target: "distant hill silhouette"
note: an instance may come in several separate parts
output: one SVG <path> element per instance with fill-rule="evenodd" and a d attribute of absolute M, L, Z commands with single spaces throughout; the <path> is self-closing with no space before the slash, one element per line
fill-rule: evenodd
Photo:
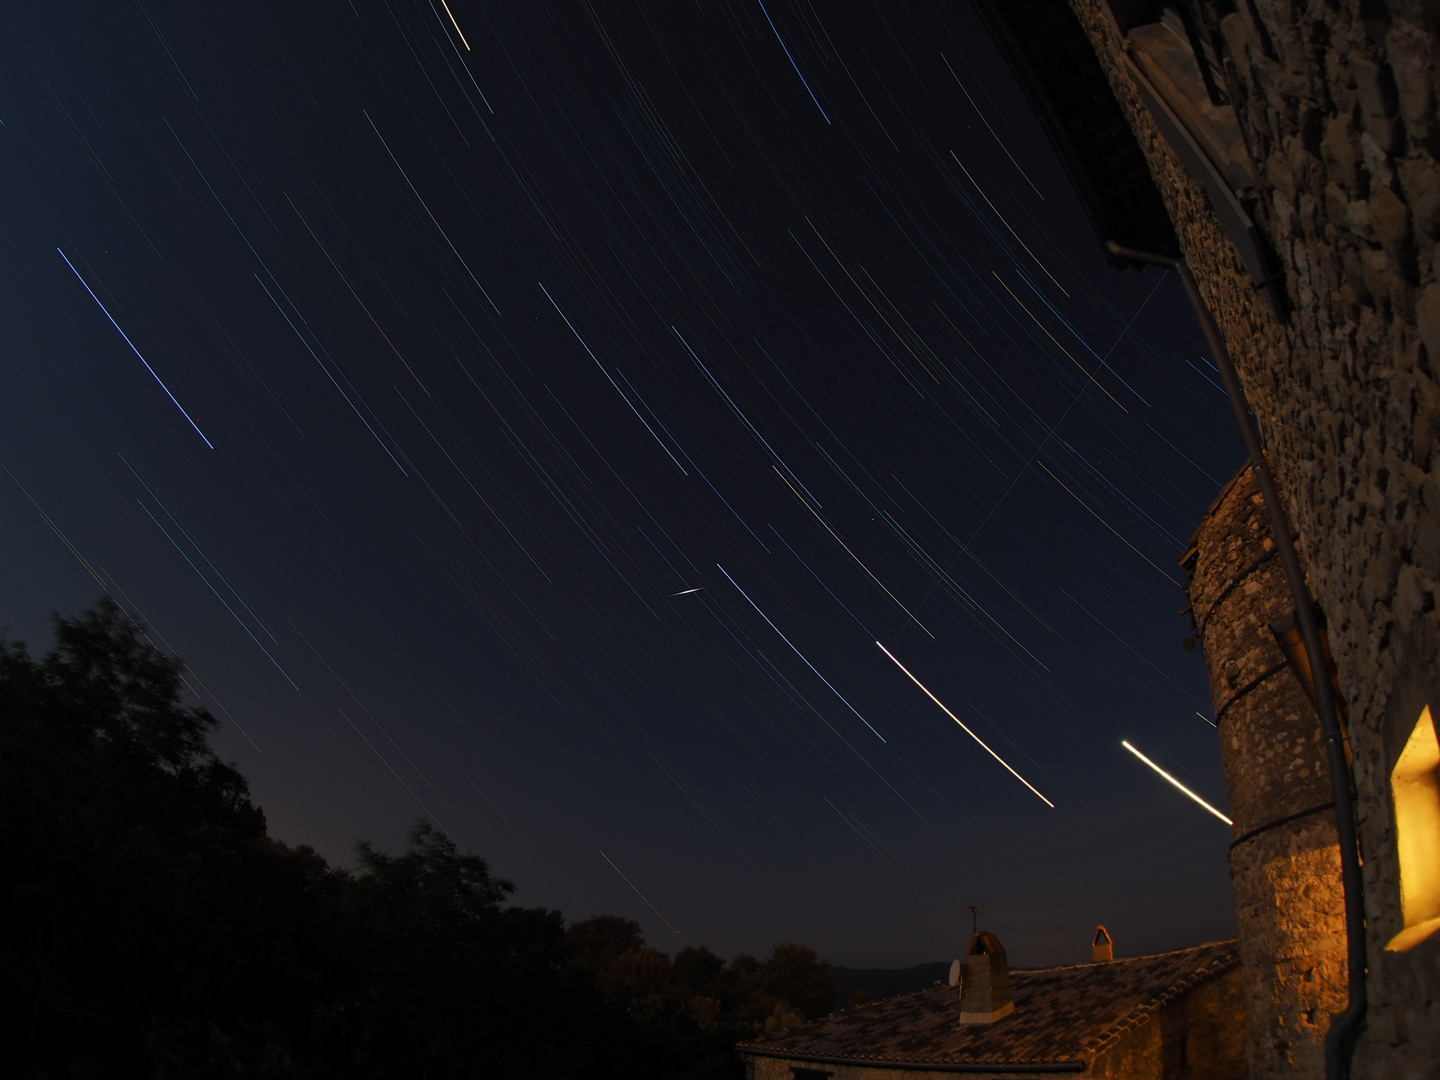
<path fill-rule="evenodd" d="M 948 980 L 951 961 L 938 961 L 897 969 L 859 969 L 833 967 L 834 980 L 840 987 L 842 995 L 837 1007 L 844 1007 L 851 1003 L 853 993 L 861 989 L 868 990 L 872 998 L 877 999 L 891 997 L 932 987 L 936 981 L 944 982 Z"/>

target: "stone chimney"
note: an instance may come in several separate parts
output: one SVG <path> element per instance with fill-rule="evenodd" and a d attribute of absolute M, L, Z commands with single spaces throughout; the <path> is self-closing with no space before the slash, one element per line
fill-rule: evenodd
<path fill-rule="evenodd" d="M 1114 960 L 1113 941 L 1105 927 L 1101 924 L 1097 929 L 1092 944 L 1092 961 L 1096 963 L 1109 962 Z"/>
<path fill-rule="evenodd" d="M 964 976 L 961 988 L 960 1023 L 964 1025 L 993 1023 L 1015 1011 L 1011 990 L 1006 952 L 994 933 L 989 931 L 980 931 L 975 934 L 964 958 Z"/>

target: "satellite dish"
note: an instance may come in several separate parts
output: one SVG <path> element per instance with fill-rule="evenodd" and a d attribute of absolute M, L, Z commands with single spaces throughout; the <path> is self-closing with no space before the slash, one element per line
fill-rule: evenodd
<path fill-rule="evenodd" d="M 953 987 L 959 983 L 961 971 L 961 961 L 958 959 L 954 959 L 950 967 L 948 984 Z"/>

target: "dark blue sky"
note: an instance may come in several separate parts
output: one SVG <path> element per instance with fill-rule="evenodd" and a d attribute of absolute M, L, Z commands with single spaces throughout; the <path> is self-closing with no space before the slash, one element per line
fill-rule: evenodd
<path fill-rule="evenodd" d="M 1223 807 L 1223 779 L 1200 655 L 1185 652 L 1178 557 L 1205 507 L 1242 459 L 1196 330 L 1173 280 L 1111 270 L 1021 94 L 968 5 L 718 1 L 644 4 L 370 0 L 204 5 L 118 0 L 107 4 L 7 4 L 0 27 L 0 463 L 0 623 L 43 648 L 49 611 L 77 612 L 108 589 L 183 657 L 277 836 L 346 862 L 359 836 L 394 848 L 417 817 L 429 817 L 520 885 L 517 902 L 638 918 L 654 945 L 705 944 L 725 954 L 798 939 L 842 965 L 902 965 L 956 955 L 978 900 L 1017 964 L 1082 960 L 1096 921 L 1110 926 L 1122 954 L 1181 946 L 1232 932 L 1226 829 L 1121 750 L 1126 737 Z M 887 660 L 877 640 L 1050 802 L 1044 804 Z"/>

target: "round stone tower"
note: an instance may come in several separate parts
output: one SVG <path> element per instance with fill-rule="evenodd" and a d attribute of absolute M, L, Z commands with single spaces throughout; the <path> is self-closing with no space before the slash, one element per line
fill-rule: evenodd
<path fill-rule="evenodd" d="M 1234 825 L 1230 859 L 1242 957 L 1251 1080 L 1324 1076 L 1322 1044 L 1332 1014 L 1345 1008 L 1347 980 L 1343 898 L 1338 842 L 1324 746 L 1315 707 L 1276 637 L 1293 618 L 1293 607 L 1259 490 L 1247 464 L 1208 510 L 1186 557 L 1192 617 L 1208 667 Z"/>

